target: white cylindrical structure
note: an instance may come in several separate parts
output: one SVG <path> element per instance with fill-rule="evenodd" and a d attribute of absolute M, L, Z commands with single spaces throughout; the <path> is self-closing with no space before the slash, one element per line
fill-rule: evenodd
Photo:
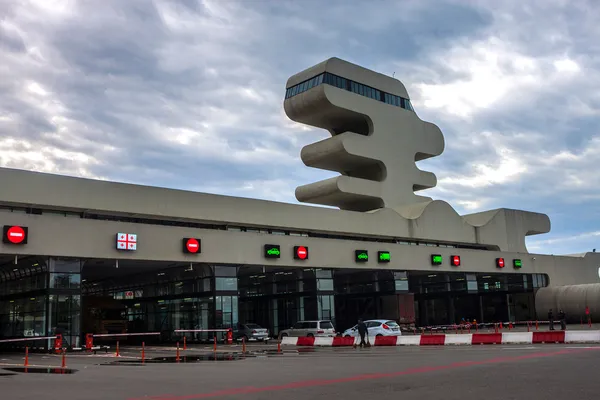
<path fill-rule="evenodd" d="M 600 283 L 590 284 L 572 285 L 540 288 L 537 292 L 535 298 L 536 313 L 539 319 L 546 319 L 549 309 L 553 310 L 555 319 L 558 319 L 558 313 L 561 309 L 566 313 L 567 321 L 575 323 L 580 321 L 587 322 L 586 312 L 586 307 L 589 307 L 590 315 L 593 321 L 600 321 Z"/>

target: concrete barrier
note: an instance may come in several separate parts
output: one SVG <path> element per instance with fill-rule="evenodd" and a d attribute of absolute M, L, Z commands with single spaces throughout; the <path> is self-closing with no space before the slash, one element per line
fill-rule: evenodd
<path fill-rule="evenodd" d="M 502 344 L 533 344 L 533 332 L 506 332 L 502 334 Z"/>
<path fill-rule="evenodd" d="M 407 346 L 414 345 L 419 346 L 420 344 L 420 335 L 415 335 L 411 336 L 398 336 L 397 338 L 396 345 L 399 346 Z"/>
<path fill-rule="evenodd" d="M 595 343 L 600 344 L 600 330 L 586 331 L 557 331 L 523 332 L 488 333 L 458 334 L 414 335 L 396 337 L 392 336 L 376 337 L 371 340 L 372 346 L 411 346 L 469 345 L 518 344 L 586 343 L 584 344 Z M 323 338 L 301 337 L 297 338 L 283 337 L 281 345 L 334 347 L 350 347 L 359 342 L 356 338 Z"/>
<path fill-rule="evenodd" d="M 600 343 L 600 331 L 566 331 L 564 341 L 566 343 Z"/>
<path fill-rule="evenodd" d="M 445 340 L 445 344 L 448 345 L 471 345 L 472 343 L 472 334 L 447 334 Z"/>

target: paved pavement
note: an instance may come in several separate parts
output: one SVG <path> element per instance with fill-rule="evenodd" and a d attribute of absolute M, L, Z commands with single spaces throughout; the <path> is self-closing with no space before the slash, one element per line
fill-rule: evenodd
<path fill-rule="evenodd" d="M 309 349 L 302 352 L 287 349 L 282 354 L 260 355 L 238 360 L 177 363 L 148 363 L 141 365 L 135 358 L 137 352 L 126 348 L 119 361 L 134 360 L 134 365 L 111 364 L 116 358 L 108 356 L 68 355 L 67 366 L 78 371 L 67 375 L 20 373 L 2 376 L 10 371 L 1 369 L 9 364 L 21 364 L 22 355 L 0 355 L 0 384 L 2 398 L 14 400 L 26 399 L 129 400 L 170 400 L 225 399 L 264 400 L 285 398 L 290 400 L 342 398 L 346 400 L 400 397 L 404 400 L 482 398 L 489 400 L 545 399 L 567 397 L 582 400 L 596 400 L 600 391 L 600 380 L 596 378 L 600 355 L 600 346 L 557 345 L 513 346 L 487 346 L 391 347 L 362 349 L 342 348 Z M 31 354 L 30 365 L 60 365 L 60 356 Z M 149 357 L 173 356 L 173 352 L 159 349 L 150 351 Z M 199 350 L 190 350 L 184 354 L 198 355 L 207 353 Z"/>

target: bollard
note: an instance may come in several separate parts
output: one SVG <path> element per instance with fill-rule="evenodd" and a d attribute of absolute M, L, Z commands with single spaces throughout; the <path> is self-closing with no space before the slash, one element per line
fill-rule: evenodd
<path fill-rule="evenodd" d="M 24 367 L 27 367 L 29 365 L 28 352 L 28 348 L 26 345 L 25 350 L 25 354 Z"/>
<path fill-rule="evenodd" d="M 141 360 L 143 364 L 145 361 L 145 342 L 142 342 L 142 347 Z"/>
<path fill-rule="evenodd" d="M 496 323 L 494 323 L 495 333 L 497 334 L 499 331 L 498 324 Z"/>
<path fill-rule="evenodd" d="M 116 350 L 115 357 L 120 357 L 119 348 L 119 341 L 117 341 L 116 344 Z"/>
<path fill-rule="evenodd" d="M 86 334 L 85 341 L 86 351 L 92 351 L 93 345 L 93 334 Z"/>
<path fill-rule="evenodd" d="M 183 339 L 183 349 L 184 351 L 187 350 L 186 336 L 184 336 Z"/>
<path fill-rule="evenodd" d="M 59 353 L 62 347 L 63 339 L 61 334 L 57 334 L 55 338 L 54 345 L 54 350 L 55 354 L 61 354 Z"/>
<path fill-rule="evenodd" d="M 176 347 L 176 362 L 180 362 L 180 357 L 179 342 L 177 342 Z"/>
<path fill-rule="evenodd" d="M 478 323 L 477 322 L 475 323 L 476 333 L 478 333 Z"/>
<path fill-rule="evenodd" d="M 530 332 L 530 326 L 531 322 L 529 321 L 527 321 L 527 332 Z"/>
<path fill-rule="evenodd" d="M 282 342 L 278 341 L 277 353 L 281 353 L 281 343 Z"/>
<path fill-rule="evenodd" d="M 592 325 L 592 322 L 591 317 L 588 317 L 588 325 L 591 329 Z"/>
<path fill-rule="evenodd" d="M 66 351 L 67 350 L 63 349 L 62 356 L 61 368 L 66 368 Z"/>
<path fill-rule="evenodd" d="M 216 352 L 217 350 L 217 338 L 215 334 L 214 339 L 214 346 L 213 351 Z"/>
<path fill-rule="evenodd" d="M 245 354 L 246 352 L 246 344 L 244 336 L 242 339 L 242 353 Z"/>
<path fill-rule="evenodd" d="M 508 326 L 509 330 L 512 330 L 513 326 L 512 327 L 512 323 L 513 322 L 509 321 L 509 325 Z"/>

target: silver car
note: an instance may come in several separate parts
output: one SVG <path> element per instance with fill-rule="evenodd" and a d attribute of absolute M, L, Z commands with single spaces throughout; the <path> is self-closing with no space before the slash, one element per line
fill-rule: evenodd
<path fill-rule="evenodd" d="M 256 324 L 252 323 L 239 323 L 237 328 L 233 333 L 236 340 L 240 340 L 244 339 L 246 342 L 251 341 L 265 341 L 269 339 L 269 334 L 268 330 Z"/>
<path fill-rule="evenodd" d="M 288 337 L 286 336 L 295 337 L 335 337 L 336 333 L 332 322 L 328 320 L 315 320 L 313 321 L 299 321 L 294 324 L 294 326 L 289 329 L 284 330 L 280 332 L 280 337 Z"/>

